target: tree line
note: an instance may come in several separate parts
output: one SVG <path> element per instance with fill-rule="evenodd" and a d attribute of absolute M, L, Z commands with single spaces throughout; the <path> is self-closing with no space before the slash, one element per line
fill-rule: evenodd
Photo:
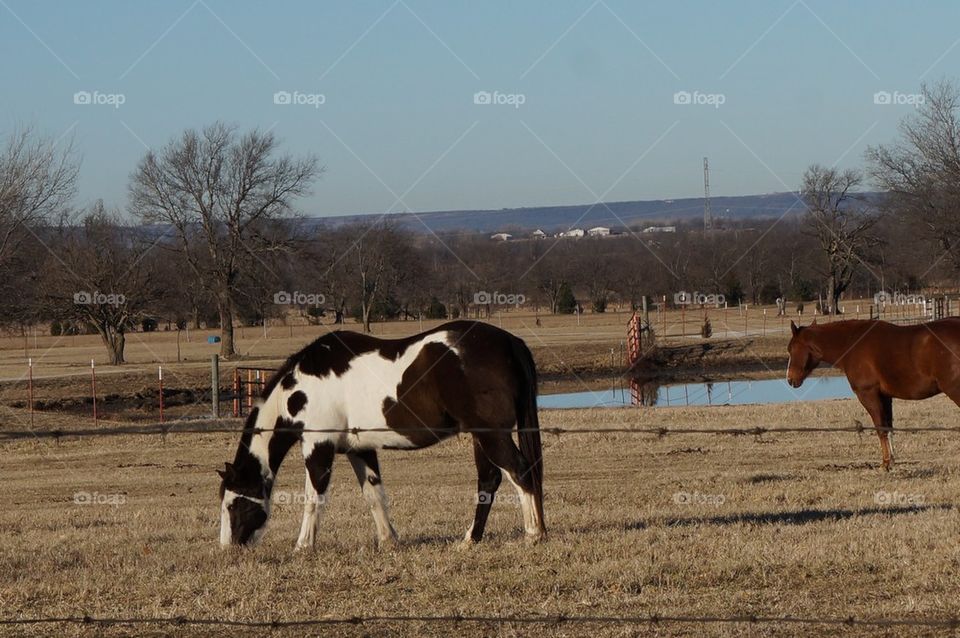
<path fill-rule="evenodd" d="M 302 218 L 298 204 L 315 189 L 325 170 L 316 156 L 292 157 L 270 131 L 244 131 L 220 122 L 175 136 L 164 147 L 146 152 L 130 175 L 128 202 L 123 210 L 109 210 L 99 201 L 80 209 L 74 206 L 79 165 L 73 144 L 56 142 L 29 127 L 6 135 L 0 156 L 0 285 L 5 293 L 0 318 L 6 329 L 23 333 L 41 326 L 54 334 L 99 333 L 113 363 L 122 364 L 126 335 L 131 331 L 219 328 L 222 357 L 237 355 L 233 327 L 275 321 L 342 322 L 351 317 L 367 332 L 372 321 L 480 316 L 517 306 L 543 313 L 628 311 L 646 297 L 653 303 L 682 304 L 682 291 L 724 295 L 727 303 L 816 302 L 824 313 L 841 313 L 845 296 L 871 296 L 878 291 L 919 291 L 927 287 L 952 288 L 960 265 L 960 87 L 944 81 L 923 88 L 924 104 L 902 122 L 897 140 L 867 149 L 864 171 L 811 164 L 798 188 L 798 214 L 775 219 L 726 220 L 722 228 L 706 231 L 694 223 L 679 223 L 676 233 L 643 234 L 625 227 L 616 236 L 495 242 L 479 233 L 414 233 L 395 225 L 387 215 L 347 226 Z M 864 196 L 869 187 L 883 192 L 882 198 Z"/>

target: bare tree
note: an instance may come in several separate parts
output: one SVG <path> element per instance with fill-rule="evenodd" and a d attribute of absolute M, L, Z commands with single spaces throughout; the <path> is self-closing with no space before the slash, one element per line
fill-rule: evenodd
<path fill-rule="evenodd" d="M 823 309 L 831 314 L 838 314 L 838 301 L 849 285 L 859 265 L 863 263 L 867 252 L 878 241 L 871 231 L 878 218 L 869 212 L 856 191 L 862 183 L 862 173 L 851 169 L 841 171 L 815 164 L 807 169 L 803 177 L 802 196 L 808 208 L 808 229 L 818 240 L 825 262 L 824 274 L 826 278 L 829 309 Z"/>
<path fill-rule="evenodd" d="M 895 145 L 868 148 L 866 156 L 871 165 L 870 173 L 879 186 L 888 192 L 888 207 L 906 218 L 928 238 L 935 240 L 946 253 L 956 270 L 960 270 L 960 87 L 950 81 L 942 81 L 934 86 L 923 86 L 924 100 L 916 114 L 903 120 L 900 125 L 900 138 Z"/>
<path fill-rule="evenodd" d="M 144 251 L 143 238 L 132 228 L 124 226 L 117 213 L 106 211 L 102 202 L 97 202 L 91 210 L 83 216 L 77 226 L 62 226 L 54 246 L 56 254 L 49 255 L 44 281 L 44 304 L 63 320 L 92 326 L 100 336 L 107 350 L 110 363 L 116 365 L 123 364 L 126 334 L 138 320 L 145 318 L 151 305 L 164 295 L 152 259 L 158 255 Z"/>
<path fill-rule="evenodd" d="M 387 222 L 380 222 L 357 224 L 336 233 L 338 247 L 329 254 L 332 263 L 327 269 L 331 289 L 340 291 L 339 296 L 352 299 L 365 332 L 369 332 L 374 310 L 385 302 L 389 294 L 402 278 L 405 266 L 413 257 L 410 238 Z"/>
<path fill-rule="evenodd" d="M 263 268 L 262 256 L 281 247 L 263 231 L 267 223 L 290 214 L 297 199 L 308 194 L 311 184 L 323 170 L 313 155 L 298 159 L 277 155 L 280 144 L 272 133 L 256 130 L 240 135 L 234 126 L 216 123 L 200 131 L 188 130 L 157 153 L 150 151 L 140 162 L 133 176 L 130 188 L 132 210 L 145 222 L 159 222 L 171 225 L 176 232 L 185 261 L 216 301 L 222 334 L 221 355 L 228 359 L 236 354 L 233 324 L 237 299 L 235 288 L 244 270 Z"/>
<path fill-rule="evenodd" d="M 15 132 L 8 137 L 5 145 L 0 151 L 0 267 L 5 266 L 21 243 L 24 234 L 30 226 L 48 222 L 61 213 L 74 195 L 78 168 L 70 142 L 59 148 L 56 141 L 39 135 L 32 129 L 26 128 Z"/>

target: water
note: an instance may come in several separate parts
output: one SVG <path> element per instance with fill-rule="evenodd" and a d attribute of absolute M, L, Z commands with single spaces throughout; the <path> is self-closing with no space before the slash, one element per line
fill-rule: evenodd
<path fill-rule="evenodd" d="M 645 384 L 640 388 L 644 404 L 658 406 L 772 404 L 805 401 L 850 398 L 853 394 L 845 377 L 820 377 L 808 379 L 800 388 L 792 388 L 782 379 L 751 381 L 738 381 L 665 385 Z M 629 387 L 615 389 L 557 394 L 539 396 L 538 405 L 542 408 L 570 408 L 619 407 L 631 405 L 631 393 Z"/>

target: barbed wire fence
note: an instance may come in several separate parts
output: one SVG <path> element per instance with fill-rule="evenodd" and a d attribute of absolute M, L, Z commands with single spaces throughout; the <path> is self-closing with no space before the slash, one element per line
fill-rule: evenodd
<path fill-rule="evenodd" d="M 144 435 L 158 435 L 163 438 L 173 434 L 262 433 L 319 433 L 358 436 L 367 433 L 396 433 L 413 432 L 422 433 L 424 428 L 298 428 L 294 427 L 258 428 L 228 427 L 224 423 L 242 421 L 238 419 L 192 419 L 183 421 L 87 428 L 55 429 L 24 429 L 0 430 L 0 442 L 27 439 L 54 439 L 59 441 L 70 438 Z M 908 427 L 877 427 L 856 421 L 851 426 L 757 426 L 737 428 L 675 427 L 635 427 L 576 428 L 560 427 L 522 428 L 511 430 L 518 433 L 536 431 L 546 435 L 559 436 L 563 435 L 612 434 L 663 437 L 671 435 L 694 435 L 761 436 L 766 435 L 816 433 L 848 433 L 861 434 L 877 432 L 888 432 L 898 434 L 916 434 L 937 432 L 960 434 L 960 426 L 945 426 L 939 425 Z M 489 428 L 472 428 L 468 430 L 431 430 L 438 435 L 460 436 L 476 433 L 500 433 L 503 429 Z"/>
<path fill-rule="evenodd" d="M 627 616 L 603 615 L 464 615 L 457 614 L 439 615 L 386 615 L 263 620 L 235 620 L 178 616 L 162 617 L 140 616 L 119 617 L 75 616 L 23 618 L 0 618 L 0 626 L 79 625 L 94 627 L 127 626 L 201 626 L 281 629 L 352 625 L 357 626 L 394 624 L 438 624 L 458 626 L 468 624 L 499 625 L 536 625 L 546 627 L 560 627 L 566 625 L 617 625 L 621 626 L 712 625 L 756 625 L 897 628 L 909 627 L 958 631 L 960 627 L 960 617 L 933 618 L 878 618 L 860 617 L 736 615 L 727 616 L 654 614 Z"/>

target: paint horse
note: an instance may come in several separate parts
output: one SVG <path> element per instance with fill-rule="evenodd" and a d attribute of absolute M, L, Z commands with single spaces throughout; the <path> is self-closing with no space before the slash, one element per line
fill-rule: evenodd
<path fill-rule="evenodd" d="M 530 351 L 522 340 L 494 326 L 478 322 L 456 321 L 408 338 L 387 340 L 347 331 L 327 333 L 289 358 L 267 384 L 247 420 L 234 461 L 221 470 L 221 545 L 252 545 L 261 538 L 270 514 L 271 491 L 284 456 L 296 442 L 301 446 L 306 469 L 304 514 L 296 548 L 313 547 L 336 453 L 347 455 L 371 510 L 379 545 L 395 544 L 398 536 L 390 522 L 377 454 L 378 449 L 410 450 L 424 448 L 462 432 L 471 434 L 478 477 L 475 518 L 464 539 L 466 543 L 480 542 L 496 490 L 504 477 L 517 488 L 527 541 L 545 539 L 543 508 L 541 442 L 536 404 L 537 386 L 536 371 Z M 516 423 L 519 449 L 511 436 Z"/>
<path fill-rule="evenodd" d="M 844 372 L 852 389 L 871 417 L 880 440 L 883 468 L 889 470 L 894 462 L 891 440 L 893 424 L 892 399 L 922 400 L 943 393 L 960 406 L 960 319 L 953 318 L 928 322 L 920 325 L 900 326 L 877 320 L 848 320 L 799 328 L 791 321 L 792 337 L 788 345 L 789 357 L 787 380 L 792 387 L 799 387 L 814 368 L 823 362 L 833 365 Z"/>

